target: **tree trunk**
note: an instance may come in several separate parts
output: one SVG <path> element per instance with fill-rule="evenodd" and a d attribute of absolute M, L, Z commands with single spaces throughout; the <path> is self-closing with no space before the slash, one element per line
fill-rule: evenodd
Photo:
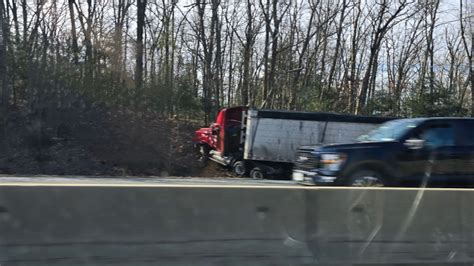
<path fill-rule="evenodd" d="M 325 76 L 326 72 L 326 58 L 327 52 L 328 40 L 326 36 L 328 32 L 328 26 L 327 24 L 323 26 L 323 36 L 325 36 L 323 40 L 322 41 L 323 43 L 321 59 L 320 58 L 321 64 L 320 79 L 323 80 Z M 321 84 L 320 88 L 319 97 L 319 101 L 322 102 L 324 101 L 326 92 L 324 84 Z"/>
<path fill-rule="evenodd" d="M 7 143 L 6 138 L 7 131 L 6 130 L 6 125 L 8 109 L 8 104 L 9 92 L 7 78 L 7 64 L 6 60 L 7 35 L 8 28 L 7 23 L 4 17 L 5 6 L 4 5 L 3 0 L 0 0 L 0 87 L 0 149 L 1 153 L 6 152 Z"/>
<path fill-rule="evenodd" d="M 215 102 L 213 106 L 213 112 L 217 112 L 221 105 L 220 101 L 221 95 L 221 86 L 220 86 L 222 78 L 221 76 L 222 70 L 222 52 L 221 27 L 218 14 L 218 9 L 220 4 L 220 0 L 212 0 L 212 23 L 215 28 L 215 42 L 216 46 L 214 60 L 215 61 L 214 68 L 214 77 L 213 81 L 214 87 L 214 96 Z"/>
<path fill-rule="evenodd" d="M 229 108 L 230 107 L 232 98 L 233 80 L 233 75 L 234 69 L 233 60 L 234 40 L 234 32 L 230 30 L 230 37 L 229 35 L 230 43 L 229 48 L 228 71 L 229 69 L 228 78 L 228 82 L 227 97 L 226 104 Z"/>
<path fill-rule="evenodd" d="M 68 0 L 68 4 L 70 16 L 71 29 L 72 45 L 73 59 L 75 64 L 77 64 L 79 60 L 79 52 L 77 38 L 75 13 L 74 12 L 74 4 L 75 0 Z"/>
<path fill-rule="evenodd" d="M 202 47 L 203 53 L 203 71 L 202 76 L 203 101 L 205 117 L 204 116 L 206 125 L 210 121 L 212 110 L 212 94 L 213 90 L 212 83 L 213 80 L 212 75 L 213 48 L 214 40 L 214 30 L 215 30 L 213 22 L 211 20 L 210 35 L 208 40 L 206 35 L 205 14 L 205 10 L 207 3 L 200 0 L 196 0 L 196 4 L 198 15 L 198 25 L 197 36 L 198 40 Z"/>
<path fill-rule="evenodd" d="M 7 22 L 4 16 L 5 10 L 4 1 L 0 0 L 0 85 L 1 87 L 0 91 L 1 111 L 2 117 L 5 117 L 10 95 L 10 92 L 8 87 L 7 60 L 7 50 L 6 50 L 8 43 L 8 29 Z"/>
<path fill-rule="evenodd" d="M 143 39 L 143 35 L 145 20 L 145 13 L 147 2 L 147 0 L 137 0 L 137 33 L 136 50 L 136 54 L 135 77 L 135 87 L 138 97 L 137 101 L 139 101 L 143 87 L 143 46 L 144 48 Z"/>
<path fill-rule="evenodd" d="M 291 92 L 290 102 L 289 105 L 290 109 L 295 110 L 297 109 L 297 96 L 298 88 L 300 87 L 299 82 L 301 76 L 301 72 L 303 68 L 303 61 L 307 53 L 307 50 L 310 43 L 311 38 L 315 35 L 311 33 L 312 29 L 312 26 L 315 14 L 314 9 L 312 9 L 308 23 L 308 28 L 307 28 L 305 40 L 304 39 L 302 50 L 299 56 L 298 61 L 297 69 L 291 86 L 292 91 Z"/>
<path fill-rule="evenodd" d="M 272 5 L 273 5 L 272 16 L 274 27 L 271 35 L 272 43 L 271 53 L 270 66 L 270 70 L 268 73 L 268 86 L 271 92 L 275 93 L 276 88 L 275 83 L 275 75 L 277 59 L 278 51 L 278 42 L 280 25 L 280 21 L 278 17 L 277 10 L 277 6 L 278 0 L 273 0 Z M 267 99 L 269 96 L 271 100 L 270 103 L 270 108 L 274 107 L 273 99 L 275 95 L 267 95 Z"/>
<path fill-rule="evenodd" d="M 345 16 L 345 11 L 347 7 L 347 5 L 346 0 L 343 0 L 342 5 L 341 13 L 340 14 L 339 23 L 337 29 L 336 43 L 333 60 L 329 74 L 328 81 L 327 89 L 328 91 L 331 89 L 336 68 L 337 62 L 338 62 L 339 52 L 341 44 L 341 37 L 343 29 L 343 25 Z"/>
<path fill-rule="evenodd" d="M 370 55 L 366 72 L 365 71 L 364 77 L 362 81 L 361 89 L 359 94 L 357 103 L 356 108 L 356 114 L 361 114 L 366 105 L 367 95 L 370 83 L 370 79 L 372 75 L 373 65 L 375 61 L 375 57 L 377 48 L 376 48 L 372 46 L 370 50 Z"/>
<path fill-rule="evenodd" d="M 28 9 L 27 0 L 23 0 L 21 1 L 22 11 L 23 29 L 23 44 L 25 48 L 27 45 L 27 39 L 28 33 L 27 35 L 28 25 Z M 25 50 L 26 52 L 26 49 Z"/>
<path fill-rule="evenodd" d="M 471 51 L 469 59 L 470 66 L 469 73 L 470 84 L 471 92 L 471 116 L 474 117 L 474 71 L 473 67 L 474 68 L 472 60 L 472 55 L 474 52 L 474 35 L 471 35 Z"/>
<path fill-rule="evenodd" d="M 252 9 L 250 0 L 247 0 L 247 23 L 245 35 L 245 41 L 243 49 L 243 77 L 242 82 L 241 93 L 242 105 L 248 105 L 249 103 L 248 94 L 249 96 L 250 74 L 251 55 L 255 40 L 255 34 L 254 30 Z M 268 47 L 265 46 L 264 59 L 266 62 L 268 59 Z M 266 94 L 266 86 L 265 81 L 263 87 L 264 87 L 263 94 Z M 268 44 L 268 38 L 264 41 Z M 266 32 L 266 36 L 269 34 Z M 264 97 L 264 95 L 261 96 Z"/>
<path fill-rule="evenodd" d="M 471 44 L 470 51 L 467 43 L 465 31 L 465 27 L 463 19 L 463 0 L 460 0 L 460 20 L 461 36 L 463 43 L 464 49 L 468 59 L 469 67 L 470 65 L 469 72 L 469 80 L 471 92 L 471 116 L 474 117 L 474 68 L 472 60 L 473 55 L 474 51 L 474 35 L 471 31 Z M 467 9 L 471 11 L 469 14 L 472 15 L 472 2 L 470 8 Z M 468 21 L 472 21 L 472 17 L 470 17 Z"/>
<path fill-rule="evenodd" d="M 350 77 L 349 75 L 350 83 L 349 108 L 349 112 L 356 112 L 355 107 L 356 100 L 357 96 L 357 90 L 359 78 L 358 75 L 356 77 L 357 70 L 357 66 L 356 62 L 357 58 L 357 53 L 359 41 L 359 21 L 361 13 L 360 1 L 356 6 L 357 12 L 355 15 L 355 19 L 353 24 L 352 33 L 351 44 L 350 67 Z"/>
<path fill-rule="evenodd" d="M 427 47 L 429 55 L 430 67 L 429 83 L 430 87 L 430 94 L 433 95 L 434 91 L 434 78 L 435 80 L 434 73 L 434 43 L 433 38 L 434 30 L 436 22 L 438 9 L 440 1 L 436 0 L 432 2 L 434 6 L 430 13 L 431 21 L 428 39 Z M 433 99 L 432 96 L 431 99 Z"/>
<path fill-rule="evenodd" d="M 267 0 L 265 6 L 261 0 L 260 1 L 260 5 L 264 14 L 265 24 L 265 39 L 263 59 L 264 71 L 263 83 L 262 92 L 262 108 L 265 106 L 266 100 L 268 96 L 269 86 L 268 75 L 269 69 L 268 64 L 269 66 L 269 57 L 270 35 L 272 30 L 271 27 L 271 19 L 269 14 L 270 10 L 270 0 Z"/>

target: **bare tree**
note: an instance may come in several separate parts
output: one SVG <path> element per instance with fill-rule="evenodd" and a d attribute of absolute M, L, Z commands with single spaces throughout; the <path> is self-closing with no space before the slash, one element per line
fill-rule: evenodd
<path fill-rule="evenodd" d="M 421 72 L 420 77 L 420 81 L 419 94 L 422 95 L 424 94 L 426 75 L 427 70 L 429 70 L 429 93 L 433 95 L 434 89 L 434 42 L 433 37 L 439 5 L 439 1 L 435 1 L 431 2 L 426 2 L 423 8 L 425 19 L 425 29 L 426 48 Z"/>
<path fill-rule="evenodd" d="M 411 67 L 416 59 L 419 52 L 421 52 L 421 43 L 422 39 L 420 36 L 420 28 L 423 21 L 423 16 L 420 16 L 417 20 L 412 22 L 408 20 L 405 21 L 403 25 L 404 31 L 400 34 L 392 34 L 390 41 L 386 43 L 387 47 L 386 49 L 388 61 L 387 67 L 389 92 L 392 97 L 391 107 L 393 115 L 400 115 L 402 90 L 407 89 L 410 78 L 408 75 Z"/>
<path fill-rule="evenodd" d="M 271 44 L 271 56 L 269 68 L 268 73 L 266 70 L 267 89 L 264 90 L 263 101 L 261 106 L 264 108 L 273 105 L 268 103 L 272 100 L 273 94 L 276 89 L 275 82 L 276 68 L 278 56 L 279 43 L 278 42 L 280 35 L 280 26 L 283 18 L 287 12 L 290 6 L 289 4 L 284 4 L 281 11 L 279 7 L 277 0 L 272 0 L 271 7 L 272 5 L 271 14 L 270 14 L 265 11 L 263 11 L 267 25 L 267 30 L 270 30 Z M 269 27 L 270 21 L 273 25 L 273 27 Z M 269 4 L 267 0 L 267 5 Z M 265 70 L 267 67 L 265 65 Z"/>
<path fill-rule="evenodd" d="M 254 47 L 259 27 L 254 20 L 253 5 L 251 0 L 247 0 L 246 8 L 247 20 L 247 24 L 245 30 L 245 40 L 243 43 L 242 53 L 243 59 L 243 74 L 242 81 L 241 94 L 242 104 L 245 105 L 249 104 L 249 96 L 248 98 L 250 87 L 250 72 L 252 52 Z"/>
<path fill-rule="evenodd" d="M 349 76 L 347 77 L 349 84 L 350 89 L 349 92 L 349 97 L 348 110 L 351 112 L 355 112 L 356 106 L 356 100 L 357 96 L 356 94 L 357 88 L 359 84 L 359 77 L 357 69 L 357 59 L 358 49 L 360 41 L 360 36 L 361 34 L 359 29 L 360 27 L 359 22 L 362 14 L 361 5 L 360 1 L 356 1 L 355 5 L 353 9 L 353 26 L 351 34 L 351 41 L 350 46 L 351 46 L 349 62 Z"/>
<path fill-rule="evenodd" d="M 97 3 L 91 0 L 87 0 L 87 14 L 84 13 L 83 9 L 81 4 L 74 2 L 77 11 L 83 34 L 84 39 L 85 51 L 85 60 L 86 64 L 85 68 L 85 77 L 84 81 L 85 87 L 90 89 L 91 85 L 93 82 L 94 61 L 93 54 L 93 46 L 92 37 L 94 25 L 95 18 L 97 9 Z"/>
<path fill-rule="evenodd" d="M 128 11 L 132 4 L 132 0 L 120 0 L 117 2 L 113 1 L 112 6 L 113 4 L 114 18 L 114 24 L 113 45 L 112 66 L 114 74 L 114 83 L 120 83 L 123 78 L 123 72 L 121 67 L 123 59 L 123 33 Z"/>
<path fill-rule="evenodd" d="M 336 42 L 333 59 L 329 73 L 327 88 L 327 90 L 331 89 L 337 65 L 338 59 L 339 61 L 339 56 L 341 44 L 341 40 L 343 29 L 344 20 L 346 16 L 346 10 L 348 6 L 347 0 L 342 0 L 340 15 L 337 28 L 336 38 Z"/>
<path fill-rule="evenodd" d="M 377 62 L 380 49 L 383 39 L 388 30 L 394 25 L 399 22 L 398 18 L 410 3 L 406 0 L 398 0 L 398 6 L 392 11 L 389 1 L 384 0 L 377 4 L 377 12 L 371 22 L 373 27 L 372 38 L 370 46 L 370 51 L 369 58 L 359 94 L 356 109 L 356 113 L 363 113 L 368 95 L 367 94 L 370 87 L 375 85 L 375 81 L 377 69 Z"/>
<path fill-rule="evenodd" d="M 315 14 L 316 16 L 315 6 L 313 5 L 310 11 L 310 16 L 308 21 L 308 25 L 306 31 L 306 35 L 304 38 L 302 47 L 298 57 L 297 66 L 291 86 L 291 94 L 289 104 L 289 109 L 297 109 L 297 97 L 298 89 L 301 85 L 299 84 L 302 71 L 304 68 L 308 69 L 308 66 L 303 66 L 304 59 L 308 57 L 308 49 L 312 38 L 313 38 L 317 31 L 313 31 L 313 25 Z"/>

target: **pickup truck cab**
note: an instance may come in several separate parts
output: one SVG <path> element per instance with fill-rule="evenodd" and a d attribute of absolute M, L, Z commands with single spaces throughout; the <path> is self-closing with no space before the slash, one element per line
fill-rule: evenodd
<path fill-rule="evenodd" d="M 318 146 L 302 146 L 297 153 L 295 165 L 293 171 L 293 180 L 300 182 L 316 184 L 359 186 L 384 186 L 441 184 L 445 186 L 454 185 L 474 185 L 474 118 L 416 118 L 414 119 L 400 119 L 387 122 L 367 134 L 360 137 L 353 143 Z"/>

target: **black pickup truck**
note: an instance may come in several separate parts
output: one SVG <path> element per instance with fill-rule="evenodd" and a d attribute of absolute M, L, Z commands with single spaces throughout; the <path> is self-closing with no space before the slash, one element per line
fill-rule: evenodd
<path fill-rule="evenodd" d="M 320 185 L 373 186 L 432 185 L 440 184 L 444 186 L 473 185 L 474 181 L 474 118 L 417 118 L 413 119 L 400 119 L 386 122 L 366 135 L 361 136 L 354 143 L 319 146 L 302 146 L 297 153 L 293 173 L 293 180 L 303 183 Z"/>

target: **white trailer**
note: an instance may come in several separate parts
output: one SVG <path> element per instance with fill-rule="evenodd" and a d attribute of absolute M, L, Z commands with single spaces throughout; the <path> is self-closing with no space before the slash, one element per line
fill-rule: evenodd
<path fill-rule="evenodd" d="M 247 110 L 243 120 L 245 133 L 243 136 L 243 162 L 246 170 L 250 171 L 250 176 L 254 178 L 259 178 L 273 174 L 278 174 L 289 175 L 287 170 L 291 171 L 291 166 L 294 161 L 296 152 L 299 146 L 351 142 L 359 136 L 368 132 L 379 124 L 389 120 L 388 118 L 374 117 L 369 117 L 328 113 L 318 113 L 260 110 Z"/>

